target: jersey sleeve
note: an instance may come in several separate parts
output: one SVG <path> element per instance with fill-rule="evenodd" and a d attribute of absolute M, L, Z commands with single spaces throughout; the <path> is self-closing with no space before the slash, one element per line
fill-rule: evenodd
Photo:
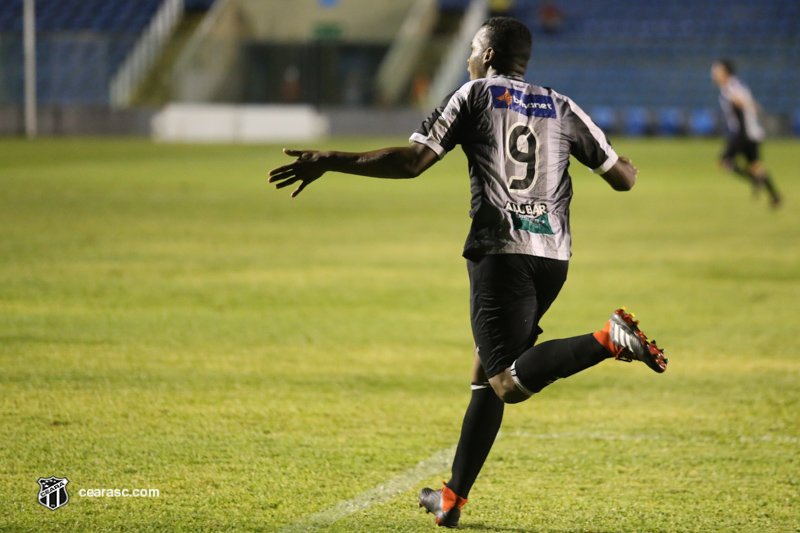
<path fill-rule="evenodd" d="M 460 142 L 466 132 L 467 125 L 469 121 L 469 88 L 470 84 L 467 84 L 444 99 L 441 103 L 411 136 L 409 141 L 415 142 L 426 145 L 434 151 L 437 155 L 441 159 Z"/>
<path fill-rule="evenodd" d="M 731 82 L 726 86 L 725 97 L 735 109 L 740 108 L 755 108 L 755 102 L 749 89 L 737 79 Z"/>
<path fill-rule="evenodd" d="M 569 139 L 571 153 L 581 163 L 597 174 L 604 174 L 617 162 L 618 156 L 610 144 L 605 134 L 577 104 L 567 97 L 568 107 L 567 112 L 564 118 L 568 123 L 567 132 Z"/>

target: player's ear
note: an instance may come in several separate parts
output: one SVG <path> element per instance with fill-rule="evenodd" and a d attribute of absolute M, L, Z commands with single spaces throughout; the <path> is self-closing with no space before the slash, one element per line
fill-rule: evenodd
<path fill-rule="evenodd" d="M 487 47 L 483 54 L 483 60 L 484 64 L 488 66 L 492 64 L 495 58 L 496 54 L 495 50 L 491 47 Z"/>

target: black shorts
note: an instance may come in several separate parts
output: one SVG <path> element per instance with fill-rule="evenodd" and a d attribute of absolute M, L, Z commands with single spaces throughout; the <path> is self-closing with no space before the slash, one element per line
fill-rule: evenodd
<path fill-rule="evenodd" d="M 759 143 L 753 141 L 742 135 L 737 135 L 728 138 L 725 150 L 721 157 L 724 162 L 735 163 L 735 159 L 738 154 L 742 154 L 746 159 L 749 164 L 760 160 L 760 147 Z"/>
<path fill-rule="evenodd" d="M 533 346 L 542 330 L 539 326 L 539 321 L 555 299 L 566 280 L 569 261 L 527 255 L 507 254 L 485 255 L 477 260 L 467 260 L 471 296 L 470 307 L 472 331 L 483 368 L 489 378 L 504 371 L 526 350 Z"/>

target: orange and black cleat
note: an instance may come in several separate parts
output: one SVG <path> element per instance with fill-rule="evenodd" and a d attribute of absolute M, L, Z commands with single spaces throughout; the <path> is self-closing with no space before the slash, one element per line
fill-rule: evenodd
<path fill-rule="evenodd" d="M 467 499 L 458 497 L 445 483 L 443 489 L 435 490 L 428 488 L 423 488 L 419 495 L 419 506 L 425 508 L 427 513 L 433 513 L 436 518 L 436 524 L 441 527 L 454 528 L 458 526 L 461 510 Z"/>
<path fill-rule="evenodd" d="M 638 327 L 638 321 L 633 319 L 633 315 L 627 313 L 623 307 L 615 311 L 607 323 L 604 330 L 595 334 L 596 338 L 612 352 L 617 360 L 629 362 L 635 360 L 641 361 L 656 372 L 663 373 L 666 369 L 668 361 L 664 356 L 663 350 L 659 349 L 654 340 L 650 341 Z"/>

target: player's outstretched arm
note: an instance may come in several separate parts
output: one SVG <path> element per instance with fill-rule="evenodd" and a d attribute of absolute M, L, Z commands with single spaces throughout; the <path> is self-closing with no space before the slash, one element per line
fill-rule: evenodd
<path fill-rule="evenodd" d="M 274 169 L 269 172 L 269 183 L 276 183 L 276 188 L 283 188 L 300 183 L 290 196 L 295 197 L 308 185 L 329 171 L 379 178 L 394 179 L 406 179 L 416 177 L 438 161 L 438 156 L 433 150 L 422 144 L 412 142 L 409 146 L 385 148 L 368 152 L 354 153 L 331 151 L 297 150 L 284 149 L 284 153 L 297 159 L 291 163 Z"/>
<path fill-rule="evenodd" d="M 620 156 L 616 163 L 605 173 L 601 175 L 611 186 L 614 190 L 621 191 L 628 191 L 634 186 L 638 173 L 638 169 L 633 165 L 630 159 Z"/>

